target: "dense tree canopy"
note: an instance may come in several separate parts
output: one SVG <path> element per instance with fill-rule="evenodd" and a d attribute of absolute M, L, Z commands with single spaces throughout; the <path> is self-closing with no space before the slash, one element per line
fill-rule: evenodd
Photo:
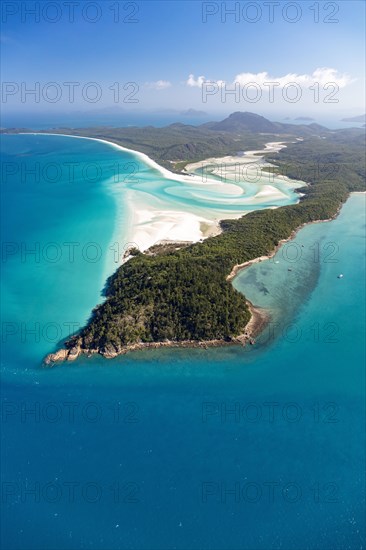
<path fill-rule="evenodd" d="M 271 252 L 281 240 L 289 237 L 293 231 L 304 223 L 334 217 L 350 191 L 365 190 L 364 139 L 359 132 L 349 134 L 345 131 L 325 138 L 312 137 L 290 145 L 274 157 L 279 170 L 291 177 L 300 178 L 311 184 L 300 191 L 305 194 L 298 204 L 279 208 L 252 212 L 237 220 L 225 220 L 221 222 L 222 234 L 174 251 L 170 248 L 157 254 L 137 254 L 117 270 L 107 283 L 106 301 L 95 309 L 87 326 L 66 344 L 71 348 L 77 339 L 83 349 L 120 351 L 126 345 L 139 342 L 149 342 L 222 339 L 229 340 L 242 333 L 251 316 L 245 298 L 226 279 L 234 266 Z"/>

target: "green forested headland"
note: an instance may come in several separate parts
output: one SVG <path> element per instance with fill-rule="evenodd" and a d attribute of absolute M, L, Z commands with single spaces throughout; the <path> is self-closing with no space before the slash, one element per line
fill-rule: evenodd
<path fill-rule="evenodd" d="M 84 329 L 66 344 L 70 349 L 77 343 L 84 350 L 97 350 L 101 353 L 120 352 L 126 346 L 141 342 L 162 342 L 167 340 L 178 342 L 187 340 L 202 341 L 215 339 L 230 340 L 242 333 L 251 316 L 244 297 L 226 279 L 234 266 L 271 252 L 281 240 L 289 237 L 293 231 L 304 223 L 331 218 L 335 215 L 351 191 L 365 191 L 365 139 L 362 132 L 350 130 L 330 132 L 325 139 L 315 136 L 293 143 L 272 157 L 281 174 L 306 181 L 309 185 L 300 190 L 304 195 L 298 204 L 279 208 L 252 212 L 237 220 L 221 220 L 222 234 L 207 239 L 203 242 L 184 247 L 176 251 L 168 250 L 155 255 L 138 253 L 116 271 L 107 284 L 106 301 L 94 309 L 90 321 Z"/>

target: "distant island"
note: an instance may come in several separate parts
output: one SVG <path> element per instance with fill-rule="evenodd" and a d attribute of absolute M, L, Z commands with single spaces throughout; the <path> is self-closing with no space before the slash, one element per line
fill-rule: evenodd
<path fill-rule="evenodd" d="M 366 114 L 363 115 L 361 115 L 348 118 L 344 118 L 340 121 L 345 122 L 354 122 L 359 123 L 357 122 L 364 123 L 366 122 Z"/>
<path fill-rule="evenodd" d="M 188 116 L 200 117 L 207 116 L 207 114 L 205 111 L 197 110 L 191 108 L 180 112 L 181 115 Z"/>
<path fill-rule="evenodd" d="M 256 114 L 237 112 L 220 122 L 207 123 L 196 127 L 176 124 L 161 128 L 115 128 L 59 129 L 56 133 L 102 138 L 146 153 L 160 163 L 181 170 L 190 162 L 236 153 L 280 139 L 286 142 L 286 147 L 277 153 L 268 153 L 267 157 L 276 167 L 276 172 L 309 183 L 301 191 L 302 195 L 298 204 L 254 211 L 240 218 L 220 221 L 221 233 L 194 244 L 184 243 L 175 246 L 162 244 L 143 253 L 136 249 L 129 250 L 130 259 L 121 266 L 107 282 L 105 301 L 94 309 L 89 322 L 81 331 L 70 338 L 61 349 L 47 357 L 45 363 L 51 365 L 60 360 L 74 360 L 81 354 L 91 355 L 98 353 L 109 359 L 132 350 L 165 346 L 214 346 L 249 342 L 266 324 L 266 315 L 247 301 L 244 295 L 234 289 L 230 281 L 239 270 L 254 261 L 272 255 L 282 242 L 292 237 L 297 230 L 305 224 L 334 218 L 351 191 L 365 191 L 365 161 L 364 157 L 365 137 L 363 130 L 355 128 L 332 131 L 318 124 L 300 125 L 275 123 Z M 8 133 L 18 133 L 19 129 L 8 130 Z"/>

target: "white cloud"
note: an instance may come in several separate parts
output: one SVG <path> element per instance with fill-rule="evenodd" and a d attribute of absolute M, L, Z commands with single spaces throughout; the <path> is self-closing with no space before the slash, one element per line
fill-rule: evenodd
<path fill-rule="evenodd" d="M 186 82 L 187 85 L 191 87 L 202 87 L 203 83 L 207 81 L 206 80 L 205 76 L 199 76 L 196 80 L 193 74 L 190 74 L 187 81 Z"/>
<path fill-rule="evenodd" d="M 281 76 L 271 76 L 268 72 L 250 73 L 241 73 L 237 75 L 231 83 L 220 80 L 208 80 L 203 76 L 199 76 L 196 80 L 193 74 L 190 74 L 186 84 L 192 87 L 202 87 L 204 83 L 214 82 L 220 86 L 226 84 L 230 86 L 238 82 L 242 86 L 252 83 L 262 86 L 266 83 L 276 83 L 281 88 L 291 83 L 295 83 L 303 87 L 308 87 L 316 83 L 323 86 L 328 83 L 333 83 L 339 86 L 339 88 L 343 88 L 354 81 L 349 75 L 339 73 L 336 69 L 325 67 L 314 70 L 312 74 L 303 74 L 291 73 Z"/>
<path fill-rule="evenodd" d="M 148 82 L 144 85 L 147 87 L 151 89 L 159 90 L 163 90 L 168 88 L 172 86 L 171 82 L 170 81 L 162 80 L 157 80 L 159 81 L 152 82 Z"/>
<path fill-rule="evenodd" d="M 256 73 L 243 73 L 239 74 L 235 77 L 234 82 L 239 82 L 240 85 L 244 85 L 253 82 L 261 86 L 265 83 L 273 82 L 278 83 L 280 88 L 282 88 L 291 83 L 295 83 L 303 87 L 306 86 L 308 87 L 317 83 L 324 85 L 328 83 L 333 83 L 339 86 L 339 88 L 343 88 L 352 82 L 352 80 L 348 74 L 340 74 L 336 69 L 324 67 L 325 68 L 318 68 L 311 74 L 305 74 L 289 73 L 283 76 L 276 77 L 271 75 L 266 72 Z"/>

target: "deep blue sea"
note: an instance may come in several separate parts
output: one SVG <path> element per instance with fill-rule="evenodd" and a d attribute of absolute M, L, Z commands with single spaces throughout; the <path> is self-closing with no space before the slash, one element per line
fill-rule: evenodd
<path fill-rule="evenodd" d="M 268 310 L 272 320 L 254 346 L 201 350 L 175 349 L 139 352 L 109 361 L 97 356 L 47 370 L 41 367 L 43 357 L 86 321 L 93 307 L 100 302 L 106 278 L 119 265 L 111 245 L 118 231 L 122 248 L 129 232 L 130 213 L 122 197 L 130 188 L 174 206 L 204 212 L 204 195 L 184 197 L 184 192 L 170 194 L 173 183 L 148 166 L 140 165 L 140 184 L 123 177 L 115 187 L 115 162 L 125 167 L 136 157 L 99 142 L 60 136 L 17 135 L 1 137 L 2 167 L 1 236 L 2 250 L 1 313 L 2 317 L 1 394 L 1 547 L 7 550 L 135 549 L 140 550 L 295 550 L 365 549 L 365 194 L 352 194 L 335 221 L 306 226 L 270 260 L 243 270 L 233 282 L 252 302 Z M 297 200 L 291 189 L 283 203 L 290 204 Z"/>

